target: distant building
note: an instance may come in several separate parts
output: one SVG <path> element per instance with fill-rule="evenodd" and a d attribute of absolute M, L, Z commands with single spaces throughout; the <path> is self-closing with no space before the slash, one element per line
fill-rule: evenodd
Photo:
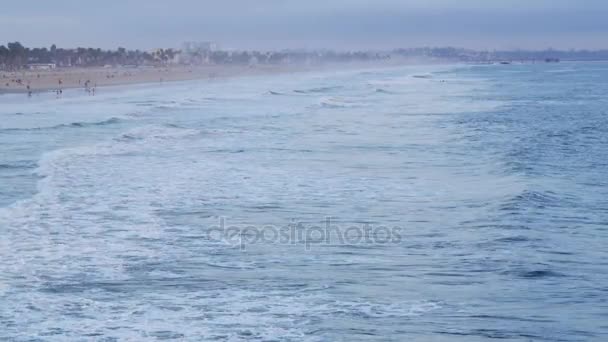
<path fill-rule="evenodd" d="M 182 45 L 182 52 L 187 54 L 191 54 L 205 52 L 211 52 L 216 51 L 220 49 L 218 43 L 209 41 L 199 42 L 189 41 L 191 42 L 184 42 Z"/>
<path fill-rule="evenodd" d="M 210 64 L 210 55 L 214 52 L 220 50 L 219 44 L 215 42 L 194 42 L 183 42 L 180 53 L 178 57 L 178 62 L 182 64 Z"/>
<path fill-rule="evenodd" d="M 26 65 L 29 70 L 51 70 L 56 68 L 56 64 L 54 63 L 31 63 Z"/>

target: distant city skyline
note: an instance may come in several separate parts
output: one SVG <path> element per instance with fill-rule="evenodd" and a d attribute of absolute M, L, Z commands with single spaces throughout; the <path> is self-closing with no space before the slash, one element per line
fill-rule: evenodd
<path fill-rule="evenodd" d="M 256 2 L 241 0 L 210 1 L 178 0 L 160 3 L 141 0 L 90 2 L 67 0 L 13 2 L 3 5 L 0 15 L 0 45 L 10 41 L 19 41 L 28 46 L 48 47 L 52 44 L 63 47 L 91 46 L 105 48 L 123 47 L 145 49 L 168 46 L 179 48 L 184 41 L 217 41 L 225 48 L 248 49 L 316 48 L 353 49 L 382 49 L 425 46 L 453 46 L 477 49 L 590 49 L 608 49 L 608 42 L 605 38 L 608 33 L 608 3 L 604 1 L 542 0 L 533 1 L 511 0 L 496 2 L 473 0 L 437 0 L 432 2 L 420 0 L 378 0 L 374 1 L 354 0 L 299 1 L 287 0 L 261 0 Z"/>

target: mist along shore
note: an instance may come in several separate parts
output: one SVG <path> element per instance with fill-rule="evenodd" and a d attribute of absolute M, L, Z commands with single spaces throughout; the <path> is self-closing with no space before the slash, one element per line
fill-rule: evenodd
<path fill-rule="evenodd" d="M 157 67 L 147 66 L 130 67 L 124 66 L 102 67 L 80 67 L 58 68 L 50 70 L 36 70 L 0 71 L 0 93 L 15 93 L 44 92 L 78 88 L 87 89 L 116 85 L 129 85 L 159 83 L 178 81 L 264 75 L 284 73 L 313 71 L 392 67 L 400 65 L 427 64 L 428 60 L 424 62 L 401 59 L 390 61 L 352 62 L 338 63 L 328 63 L 308 65 L 303 64 L 243 65 L 224 65 L 220 64 L 188 66 L 177 65 Z"/>
<path fill-rule="evenodd" d="M 189 66 L 145 67 L 113 67 L 59 68 L 51 70 L 23 70 L 11 72 L 0 71 L 0 93 L 17 93 L 42 92 L 81 88 L 86 89 L 116 85 L 160 83 L 175 81 L 183 81 L 201 79 L 208 79 L 243 76 L 250 76 L 319 70 L 329 68 L 344 68 L 366 66 L 371 66 L 367 64 L 343 64 L 339 66 L 272 65 L 241 66 L 223 65 Z"/>
<path fill-rule="evenodd" d="M 40 92 L 79 88 L 95 88 L 104 86 L 168 82 L 201 79 L 208 79 L 241 76 L 249 76 L 311 70 L 316 69 L 305 66 L 261 65 L 251 66 L 241 66 L 210 65 L 206 66 L 179 66 L 157 67 L 115 67 L 59 68 L 51 70 L 23 70 L 12 72 L 0 71 L 0 93 L 17 93 Z"/>

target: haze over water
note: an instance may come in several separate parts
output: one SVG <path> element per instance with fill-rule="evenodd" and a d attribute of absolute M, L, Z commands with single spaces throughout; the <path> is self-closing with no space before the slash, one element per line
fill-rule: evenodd
<path fill-rule="evenodd" d="M 608 153 L 608 63 L 562 63 L 523 65 L 401 67 L 389 69 L 309 73 L 104 89 L 93 97 L 78 91 L 65 91 L 61 99 L 52 94 L 0 96 L 0 338 L 4 340 L 232 340 L 290 341 L 423 340 L 480 341 L 500 338 L 509 341 L 602 341 L 608 337 L 607 264 L 608 184 L 606 180 Z M 282 232 L 292 229 L 311 239 L 255 238 L 261 232 Z M 371 228 L 371 240 L 337 237 L 347 231 L 358 232 Z M 221 225 L 245 229 L 238 237 L 219 235 Z M 328 223 L 332 234 L 317 239 Z"/>

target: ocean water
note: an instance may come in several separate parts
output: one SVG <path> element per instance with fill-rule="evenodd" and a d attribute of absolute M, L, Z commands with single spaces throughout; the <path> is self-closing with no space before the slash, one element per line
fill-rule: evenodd
<path fill-rule="evenodd" d="M 61 98 L 51 95 L 0 95 L 0 341 L 139 341 L 143 340 L 290 341 L 606 341 L 608 334 L 608 63 L 564 63 L 556 64 L 476 66 L 425 66 L 294 74 L 102 89 L 95 97 L 67 90 Z"/>

